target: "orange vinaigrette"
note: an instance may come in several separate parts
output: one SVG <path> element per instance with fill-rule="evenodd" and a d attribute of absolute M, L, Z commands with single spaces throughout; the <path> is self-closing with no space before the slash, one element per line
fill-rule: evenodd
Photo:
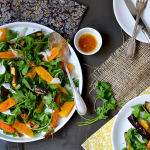
<path fill-rule="evenodd" d="M 97 41 L 95 37 L 91 34 L 87 33 L 88 34 L 83 34 L 79 39 L 78 44 L 80 49 L 84 52 L 88 53 L 93 51 L 93 49 L 94 51 L 97 46 Z"/>

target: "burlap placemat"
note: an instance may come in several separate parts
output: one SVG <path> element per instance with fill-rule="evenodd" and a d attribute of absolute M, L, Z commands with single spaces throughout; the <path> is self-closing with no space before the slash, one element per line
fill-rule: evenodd
<path fill-rule="evenodd" d="M 92 75 L 93 81 L 91 87 L 92 85 L 92 90 L 96 90 L 96 88 L 93 83 L 98 80 L 98 81 L 102 81 L 109 82 L 112 87 L 115 99 L 119 102 L 121 100 L 123 104 L 127 103 L 129 101 L 133 98 L 137 96 L 148 87 L 150 86 L 150 44 L 143 43 L 141 42 L 137 42 L 135 56 L 133 60 L 126 60 L 124 57 L 124 52 L 127 44 L 129 40 L 127 40 L 121 47 L 116 50 L 114 54 L 111 54 L 111 55 L 106 62 L 101 65 L 94 71 Z M 119 106 L 116 108 L 121 109 L 122 106 Z"/>

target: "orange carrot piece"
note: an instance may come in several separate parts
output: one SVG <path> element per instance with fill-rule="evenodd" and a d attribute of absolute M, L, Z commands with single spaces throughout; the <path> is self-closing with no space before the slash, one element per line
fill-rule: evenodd
<path fill-rule="evenodd" d="M 1 28 L 0 31 L 0 41 L 6 40 L 7 29 L 5 28 Z"/>
<path fill-rule="evenodd" d="M 3 112 L 10 108 L 18 103 L 17 100 L 16 102 L 13 96 L 4 101 L 0 104 L 0 112 Z"/>
<path fill-rule="evenodd" d="M 0 128 L 10 133 L 15 133 L 15 129 L 10 125 L 8 125 L 8 124 L 1 121 L 0 122 Z"/>
<path fill-rule="evenodd" d="M 69 115 L 71 111 L 75 104 L 74 101 L 70 101 L 72 102 L 65 102 L 61 108 L 61 111 L 59 112 L 58 113 L 59 116 L 64 118 L 65 117 Z"/>
<path fill-rule="evenodd" d="M 61 44 L 57 47 L 55 47 L 50 50 L 51 54 L 51 56 L 47 56 L 47 60 L 49 61 L 54 59 L 55 58 L 59 55 L 59 52 L 63 46 L 67 44 L 70 40 L 66 40 L 65 42 Z M 42 61 L 45 61 L 45 57 L 44 58 L 43 56 Z"/>
<path fill-rule="evenodd" d="M 5 52 L 0 52 L 0 58 L 5 59 L 10 58 L 14 58 L 15 56 L 13 52 L 11 51 L 7 51 Z M 21 51 L 18 51 L 18 53 L 21 53 Z"/>
<path fill-rule="evenodd" d="M 51 54 L 51 55 L 52 56 L 48 57 L 47 58 L 48 61 L 52 60 L 58 56 L 59 54 L 59 49 L 56 47 L 54 47 L 54 48 L 50 50 Z M 43 56 L 42 61 L 45 61 L 45 57 L 44 58 Z"/>
<path fill-rule="evenodd" d="M 49 83 L 50 82 L 54 79 L 53 78 L 48 71 L 44 68 L 40 66 L 39 66 L 37 67 L 36 68 L 36 73 L 44 80 Z"/>
<path fill-rule="evenodd" d="M 146 145 L 149 149 L 150 147 L 150 139 L 149 141 Z"/>
<path fill-rule="evenodd" d="M 39 66 L 37 67 L 36 68 L 36 73 L 44 80 L 49 83 L 50 82 L 54 79 L 53 78 L 48 71 L 44 68 L 40 66 Z M 59 90 L 69 95 L 69 93 L 59 84 L 54 84 L 57 85 Z"/>
<path fill-rule="evenodd" d="M 34 79 L 36 75 L 36 69 L 35 68 L 30 71 L 26 73 L 28 74 L 25 75 L 25 77 L 32 77 L 30 78 Z"/>
<path fill-rule="evenodd" d="M 65 90 L 67 89 L 63 88 L 60 84 L 54 84 L 57 85 L 59 90 L 64 93 L 68 95 L 70 94 Z"/>
<path fill-rule="evenodd" d="M 25 125 L 27 124 L 16 122 L 12 125 L 12 126 L 18 130 L 22 132 L 30 137 L 34 137 L 33 132 L 28 126 Z"/>
<path fill-rule="evenodd" d="M 70 73 L 73 71 L 74 67 L 74 65 L 68 62 L 66 62 L 67 66 L 68 69 Z M 60 64 L 63 70 L 65 70 L 64 63 L 62 62 L 60 62 Z"/>
<path fill-rule="evenodd" d="M 37 115 L 39 112 L 40 114 L 45 104 L 42 102 L 45 100 L 42 100 L 39 105 L 36 111 Z"/>
<path fill-rule="evenodd" d="M 0 58 L 5 59 L 10 58 L 14 58 L 15 56 L 13 52 L 11 51 L 7 51 L 5 52 L 0 52 Z"/>
<path fill-rule="evenodd" d="M 59 112 L 56 108 L 55 111 L 52 116 L 52 124 L 51 122 L 50 127 L 56 127 L 57 122 L 58 118 L 58 112 Z"/>
<path fill-rule="evenodd" d="M 60 91 L 59 94 L 57 96 L 55 101 L 58 106 L 60 107 L 60 103 L 61 93 Z"/>

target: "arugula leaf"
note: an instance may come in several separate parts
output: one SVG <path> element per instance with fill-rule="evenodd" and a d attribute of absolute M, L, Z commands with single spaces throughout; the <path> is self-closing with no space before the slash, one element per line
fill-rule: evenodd
<path fill-rule="evenodd" d="M 7 41 L 9 41 L 17 37 L 17 30 L 16 32 L 12 32 L 12 30 L 10 28 L 8 31 L 7 29 L 6 37 Z"/>
<path fill-rule="evenodd" d="M 0 52 L 2 52 L 6 51 L 7 46 L 6 43 L 7 42 L 4 42 L 0 41 Z"/>
<path fill-rule="evenodd" d="M 74 101 L 74 98 L 71 98 L 73 97 L 62 92 L 61 94 L 60 103 L 61 106 L 66 102 Z"/>
<path fill-rule="evenodd" d="M 52 100 L 53 100 L 52 95 L 50 92 L 45 96 L 43 97 L 44 101 L 43 102 L 48 105 L 51 104 Z"/>
<path fill-rule="evenodd" d="M 6 123 L 10 125 L 14 123 L 15 121 L 15 116 L 11 115 L 7 115 Z"/>
<path fill-rule="evenodd" d="M 14 75 L 11 74 L 6 72 L 4 75 L 4 81 L 8 83 L 10 83 L 11 82 Z"/>
<path fill-rule="evenodd" d="M 10 112 L 16 116 L 14 117 L 16 117 L 22 113 L 20 107 L 16 107 L 13 111 Z"/>
<path fill-rule="evenodd" d="M 137 118 L 139 116 L 141 109 L 142 104 L 137 104 L 139 105 L 132 106 L 130 107 L 134 109 L 132 112 L 133 115 Z"/>
<path fill-rule="evenodd" d="M 56 102 L 52 102 L 49 106 L 49 108 L 53 109 L 54 108 L 58 110 L 59 111 L 61 111 L 60 107 L 58 106 Z"/>
<path fill-rule="evenodd" d="M 30 66 L 29 65 L 25 65 L 22 71 L 22 74 L 25 75 L 26 75 Z"/>
<path fill-rule="evenodd" d="M 24 50 L 29 50 L 33 47 L 34 39 L 31 37 L 27 36 L 23 36 L 19 38 L 18 37 L 17 42 L 18 46 L 21 40 L 26 40 L 26 44 L 25 44 L 20 47 Z"/>
<path fill-rule="evenodd" d="M 27 88 L 31 89 L 31 87 L 27 80 L 27 78 L 23 78 L 22 80 L 22 84 L 24 84 Z"/>
<path fill-rule="evenodd" d="M 23 98 L 25 97 L 22 91 L 21 90 L 17 90 L 16 93 L 13 93 L 14 99 L 19 103 L 21 103 L 24 99 Z"/>
<path fill-rule="evenodd" d="M 4 130 L 3 129 L 3 133 L 6 135 L 13 135 L 11 136 L 16 137 L 18 136 L 14 133 L 10 133 Z"/>

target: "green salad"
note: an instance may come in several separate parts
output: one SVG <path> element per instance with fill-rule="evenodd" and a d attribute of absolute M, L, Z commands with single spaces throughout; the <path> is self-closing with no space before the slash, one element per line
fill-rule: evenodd
<path fill-rule="evenodd" d="M 60 58 L 56 57 L 59 56 L 53 50 L 49 50 L 48 44 L 48 40 L 49 34 L 44 35 L 42 31 L 35 32 L 31 34 L 25 36 L 25 34 L 28 29 L 26 26 L 22 31 L 18 32 L 14 32 L 10 29 L 5 30 L 6 34 L 5 36 L 2 29 L 2 37 L 0 41 L 0 129 L 2 129 L 4 134 L 21 137 L 25 134 L 33 138 L 34 137 L 42 132 L 47 132 L 44 137 L 47 138 L 51 134 L 56 126 L 58 116 L 62 117 L 66 117 L 71 111 L 74 105 L 74 100 L 72 94 L 72 90 L 66 90 L 64 86 L 67 84 L 70 86 L 69 80 L 63 67 L 63 63 L 60 62 Z M 79 85 L 79 81 L 74 78 L 73 80 L 77 88 Z"/>

